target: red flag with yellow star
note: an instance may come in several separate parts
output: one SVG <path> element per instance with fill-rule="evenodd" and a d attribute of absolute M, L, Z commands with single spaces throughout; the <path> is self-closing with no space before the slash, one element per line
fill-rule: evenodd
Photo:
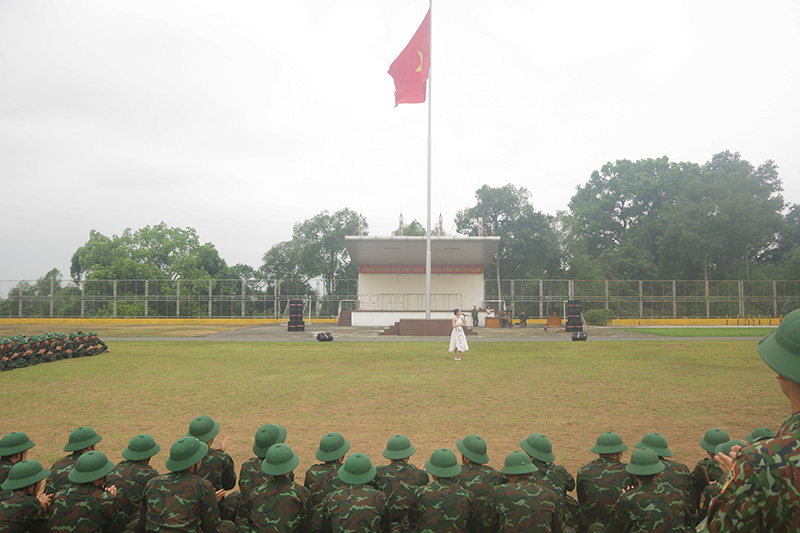
<path fill-rule="evenodd" d="M 430 63 L 430 9 L 418 29 L 408 44 L 391 65 L 388 72 L 393 77 L 395 85 L 395 97 L 396 105 L 403 103 L 420 103 L 425 102 Z"/>

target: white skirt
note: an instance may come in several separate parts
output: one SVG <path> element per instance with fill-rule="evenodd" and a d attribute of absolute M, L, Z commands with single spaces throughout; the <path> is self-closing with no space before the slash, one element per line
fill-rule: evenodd
<path fill-rule="evenodd" d="M 452 352 L 457 349 L 460 352 L 466 352 L 469 348 L 467 342 L 466 336 L 461 326 L 457 326 L 452 329 L 450 342 L 449 351 Z"/>

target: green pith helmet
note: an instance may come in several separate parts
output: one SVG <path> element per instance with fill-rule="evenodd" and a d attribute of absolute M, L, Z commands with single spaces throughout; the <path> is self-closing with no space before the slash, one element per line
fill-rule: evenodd
<path fill-rule="evenodd" d="M 170 455 L 165 464 L 168 469 L 173 472 L 183 471 L 200 461 L 206 454 L 208 450 L 208 445 L 194 437 L 187 436 L 179 439 L 173 444 L 170 450 Z"/>
<path fill-rule="evenodd" d="M 707 431 L 704 436 L 699 442 L 699 446 L 711 454 L 715 454 L 716 447 L 720 444 L 727 442 L 730 438 L 724 430 L 717 428 L 712 428 Z"/>
<path fill-rule="evenodd" d="M 334 432 L 332 432 L 325 435 L 321 438 L 319 447 L 315 454 L 316 458 L 321 461 L 328 462 L 342 458 L 350 448 L 350 443 L 343 438 L 341 434 Z"/>
<path fill-rule="evenodd" d="M 613 432 L 607 432 L 598 436 L 596 443 L 591 449 L 590 452 L 601 454 L 611 454 L 620 453 L 629 449 L 624 443 L 620 435 Z"/>
<path fill-rule="evenodd" d="M 141 434 L 132 438 L 129 444 L 122 452 L 123 459 L 124 458 L 131 461 L 139 461 L 147 459 L 155 455 L 160 451 L 160 447 L 155 441 L 153 437 L 147 434 Z"/>
<path fill-rule="evenodd" d="M 644 476 L 656 474 L 661 472 L 666 468 L 654 450 L 646 448 L 635 450 L 631 455 L 630 461 L 626 467 L 626 471 L 631 474 L 639 476 Z"/>
<path fill-rule="evenodd" d="M 767 365 L 779 375 L 796 383 L 800 383 L 800 309 L 796 309 L 784 317 L 777 329 L 765 337 L 759 342 L 758 351 L 761 357 Z"/>
<path fill-rule="evenodd" d="M 368 456 L 362 453 L 354 453 L 349 456 L 338 470 L 337 475 L 341 481 L 349 485 L 365 484 L 373 480 L 376 473 L 376 469 L 372 464 Z"/>
<path fill-rule="evenodd" d="M 408 438 L 402 435 L 396 435 L 388 439 L 386 448 L 383 452 L 383 456 L 388 459 L 394 460 L 407 458 L 414 454 L 416 450 Z"/>
<path fill-rule="evenodd" d="M 457 447 L 460 452 L 471 461 L 480 464 L 485 464 L 489 462 L 489 458 L 487 452 L 487 446 L 485 441 L 479 436 L 471 433 L 464 438 L 457 441 Z"/>
<path fill-rule="evenodd" d="M 765 427 L 757 427 L 753 432 L 746 435 L 747 442 L 751 444 L 755 442 L 767 439 L 774 438 L 776 435 L 775 431 L 769 428 Z"/>
<path fill-rule="evenodd" d="M 107 459 L 104 453 L 99 451 L 89 451 L 80 456 L 77 460 L 74 466 L 70 471 L 68 477 L 69 481 L 80 484 L 87 483 L 103 478 L 111 472 L 115 467 L 114 463 Z"/>
<path fill-rule="evenodd" d="M 267 424 L 260 427 L 255 434 L 253 450 L 256 456 L 263 459 L 266 455 L 271 446 L 275 444 L 284 443 L 287 435 L 286 429 L 282 425 Z"/>
<path fill-rule="evenodd" d="M 656 452 L 659 457 L 670 457 L 673 455 L 668 446 L 666 439 L 658 433 L 647 433 L 635 446 L 640 449 L 650 449 Z"/>
<path fill-rule="evenodd" d="M 500 471 L 502 474 L 511 475 L 521 475 L 533 473 L 539 469 L 532 463 L 528 454 L 523 451 L 516 451 L 511 453 L 506 457 L 504 465 Z"/>
<path fill-rule="evenodd" d="M 733 446 L 737 445 L 741 447 L 744 447 L 748 445 L 748 443 L 739 439 L 731 439 L 724 443 L 720 443 L 715 449 L 715 454 L 721 453 L 725 455 L 729 455 Z"/>
<path fill-rule="evenodd" d="M 91 427 L 80 427 L 71 432 L 67 445 L 64 446 L 63 450 L 69 452 L 79 451 L 99 443 L 102 439 Z"/>
<path fill-rule="evenodd" d="M 552 451 L 552 443 L 545 435 L 538 433 L 534 433 L 519 442 L 520 446 L 529 456 L 544 462 L 552 462 L 556 459 Z"/>
<path fill-rule="evenodd" d="M 35 460 L 24 460 L 17 463 L 9 470 L 7 480 L 0 485 L 0 490 L 15 490 L 27 487 L 47 478 L 50 474 L 49 470 L 43 468 L 41 464 Z"/>
<path fill-rule="evenodd" d="M 220 424 L 207 415 L 202 415 L 193 419 L 190 425 L 189 430 L 186 435 L 194 437 L 204 443 L 207 443 L 213 439 L 218 433 L 220 429 Z"/>
<path fill-rule="evenodd" d="M 429 461 L 425 462 L 425 470 L 432 475 L 441 478 L 451 478 L 460 474 L 462 469 L 454 452 L 448 449 L 440 448 L 433 452 Z"/>
<path fill-rule="evenodd" d="M 278 443 L 271 446 L 267 451 L 264 459 L 261 464 L 261 468 L 264 473 L 270 475 L 283 475 L 293 471 L 299 465 L 299 456 L 293 452 L 287 444 L 283 443 Z"/>
<path fill-rule="evenodd" d="M 0 439 L 0 457 L 4 457 L 14 455 L 35 447 L 35 443 L 31 441 L 25 433 L 21 432 L 11 432 Z"/>

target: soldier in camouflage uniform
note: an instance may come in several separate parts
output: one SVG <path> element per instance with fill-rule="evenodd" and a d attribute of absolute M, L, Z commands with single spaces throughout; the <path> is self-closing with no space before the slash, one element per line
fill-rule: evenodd
<path fill-rule="evenodd" d="M 255 434 L 253 449 L 255 456 L 243 462 L 240 470 L 238 483 L 239 487 L 240 497 L 243 500 L 248 494 L 252 490 L 266 480 L 266 476 L 263 471 L 262 464 L 267 452 L 272 445 L 285 442 L 287 432 L 283 426 L 272 424 L 267 424 L 260 427 Z M 294 479 L 293 472 L 290 472 L 290 481 Z"/>
<path fill-rule="evenodd" d="M 269 448 L 262 463 L 263 481 L 256 487 L 242 494 L 237 517 L 237 525 L 239 533 L 260 532 L 265 531 L 298 532 L 308 531 L 311 507 L 310 493 L 302 486 L 293 481 L 293 472 L 299 463 L 299 458 L 285 443 L 278 443 Z"/>
<path fill-rule="evenodd" d="M 473 494 L 456 481 L 462 469 L 453 451 L 442 448 L 433 452 L 429 461 L 425 462 L 425 470 L 434 478 L 429 484 L 414 491 L 413 503 L 408 515 L 408 520 L 411 530 L 423 533 L 474 532 L 476 528 L 477 511 Z"/>
<path fill-rule="evenodd" d="M 49 470 L 44 469 L 38 461 L 32 460 L 22 460 L 11 469 L 7 478 L 0 486 L 0 490 L 4 491 L 5 495 L 0 500 L 0 531 L 7 533 L 21 533 L 25 532 L 42 533 L 49 531 L 47 512 L 51 499 L 51 495 L 44 495 L 42 491 L 45 479 L 49 474 Z"/>
<path fill-rule="evenodd" d="M 56 461 L 51 467 L 51 472 L 50 476 L 47 480 L 45 491 L 48 494 L 54 494 L 67 484 L 69 473 L 80 456 L 87 452 L 95 450 L 95 445 L 103 439 L 91 427 L 80 427 L 71 432 L 68 441 L 63 450 L 72 453 Z"/>
<path fill-rule="evenodd" d="M 140 521 L 145 486 L 149 480 L 159 475 L 158 471 L 149 464 L 152 457 L 160 451 L 160 447 L 149 434 L 141 434 L 132 438 L 129 444 L 122 452 L 123 460 L 116 465 L 116 475 L 113 482 L 117 488 L 117 500 L 125 522 L 127 531 L 135 531 Z"/>
<path fill-rule="evenodd" d="M 659 483 L 665 484 L 680 492 L 683 496 L 688 505 L 691 501 L 691 475 L 688 466 L 668 459 L 673 456 L 666 439 L 658 433 L 647 433 L 635 446 L 639 449 L 649 449 L 654 451 L 666 468 L 658 475 Z"/>
<path fill-rule="evenodd" d="M 366 454 L 356 453 L 349 456 L 337 472 L 337 476 L 342 483 L 341 487 L 329 493 L 322 502 L 323 531 L 335 533 L 368 533 L 381 532 L 388 533 L 391 529 L 390 512 L 386 505 L 386 495 L 368 484 L 375 478 L 376 470 Z"/>
<path fill-rule="evenodd" d="M 409 458 L 417 451 L 406 436 L 400 435 L 395 435 L 388 440 L 383 456 L 391 460 L 390 464 L 377 466 L 374 483 L 377 489 L 386 494 L 393 530 L 399 530 L 412 504 L 413 491 L 417 488 L 428 484 L 429 478 L 426 472 L 409 463 Z"/>
<path fill-rule="evenodd" d="M 27 458 L 28 450 L 34 447 L 35 443 L 29 439 L 25 433 L 21 432 L 11 432 L 0 439 L 0 486 L 6 479 L 9 472 L 14 465 Z"/>
<path fill-rule="evenodd" d="M 332 431 L 321 438 L 319 447 L 315 453 L 317 459 L 324 462 L 312 466 L 305 472 L 304 487 L 310 492 L 312 504 L 311 521 L 311 531 L 319 531 L 322 527 L 322 502 L 326 495 L 342 485 L 341 481 L 336 475 L 342 464 L 344 456 L 350 448 L 350 443 L 338 433 Z"/>
<path fill-rule="evenodd" d="M 503 483 L 503 479 L 500 473 L 488 465 L 489 459 L 486 442 L 479 435 L 471 434 L 457 441 L 457 448 L 461 453 L 462 470 L 456 481 L 474 494 L 476 510 L 481 511 L 485 509 L 486 499 L 495 487 Z M 476 517 L 476 527 L 480 530 L 483 522 L 482 517 Z"/>
<path fill-rule="evenodd" d="M 117 505 L 115 487 L 105 488 L 105 477 L 115 469 L 114 465 L 101 451 L 89 451 L 80 456 L 69 473 L 68 478 L 71 483 L 57 492 L 53 497 L 50 507 L 49 527 L 53 533 L 84 531 L 112 533 L 121 531 L 124 525 L 124 518 Z"/>
<path fill-rule="evenodd" d="M 487 499 L 483 528 L 485 531 L 498 532 L 514 531 L 519 532 L 553 532 L 560 533 L 564 530 L 564 505 L 563 498 L 551 489 L 549 483 L 537 483 L 530 476 L 538 470 L 524 451 L 517 451 L 509 454 L 506 458 L 504 466 L 500 472 L 508 478 L 508 483 L 495 487 Z"/>
<path fill-rule="evenodd" d="M 729 456 L 717 456 L 726 469 L 731 468 L 721 494 L 712 502 L 708 516 L 708 529 L 713 532 L 722 531 L 744 531 L 795 532 L 800 530 L 800 308 L 786 315 L 776 330 L 759 342 L 758 351 L 764 362 L 777 374 L 780 388 L 789 401 L 792 414 L 785 420 L 774 438 L 757 442 L 739 450 L 732 462 Z"/>
<path fill-rule="evenodd" d="M 170 455 L 165 464 L 170 473 L 152 478 L 145 487 L 146 516 L 145 531 L 154 532 L 167 530 L 172 531 L 214 533 L 218 531 L 231 532 L 236 530 L 232 522 L 220 520 L 218 502 L 218 496 L 210 482 L 196 475 L 202 460 L 208 451 L 208 446 L 193 437 L 184 437 L 175 441 L 170 450 Z"/>
<path fill-rule="evenodd" d="M 519 442 L 520 447 L 530 457 L 532 464 L 538 469 L 529 476 L 533 481 L 544 481 L 557 494 L 564 500 L 565 508 L 564 525 L 573 528 L 577 527 L 577 519 L 579 512 L 578 502 L 567 493 L 575 490 L 575 481 L 573 477 L 563 466 L 554 464 L 555 456 L 552 450 L 552 442 L 543 434 L 535 433 Z"/>
<path fill-rule="evenodd" d="M 691 510 L 682 493 L 665 484 L 657 481 L 659 475 L 666 468 L 655 451 L 648 449 L 640 449 L 633 452 L 630 463 L 626 467 L 626 471 L 636 479 L 636 485 L 620 495 L 613 509 L 606 531 L 624 533 L 671 533 L 693 531 L 691 525 Z"/>
<path fill-rule="evenodd" d="M 692 497 L 690 502 L 695 515 L 695 525 L 705 518 L 710 501 L 710 497 L 718 493 L 717 483 L 725 476 L 714 458 L 717 446 L 731 440 L 726 431 L 718 428 L 712 428 L 705 433 L 699 444 L 706 453 L 706 457 L 700 460 L 696 465 L 692 473 Z"/>
<path fill-rule="evenodd" d="M 621 462 L 623 452 L 628 449 L 618 434 L 611 432 L 606 432 L 598 437 L 596 443 L 590 450 L 598 454 L 598 458 L 583 466 L 578 470 L 576 486 L 578 500 L 580 507 L 579 521 L 581 530 L 598 530 L 598 525 L 604 526 L 608 523 L 615 503 L 625 487 L 630 485 L 629 475 L 625 470 L 625 464 Z"/>
<path fill-rule="evenodd" d="M 207 415 L 201 415 L 192 420 L 186 436 L 191 436 L 208 445 L 209 449 L 202 460 L 197 475 L 209 481 L 218 493 L 222 491 L 229 491 L 236 487 L 236 477 L 234 461 L 226 451 L 230 438 L 224 438 L 219 448 L 212 448 L 214 441 L 220 429 L 220 424 Z M 222 520 L 235 520 L 239 497 L 238 493 L 223 494 L 219 502 L 220 512 Z"/>

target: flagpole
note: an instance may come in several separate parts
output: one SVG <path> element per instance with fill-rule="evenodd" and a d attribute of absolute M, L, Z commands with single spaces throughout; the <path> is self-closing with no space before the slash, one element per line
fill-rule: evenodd
<path fill-rule="evenodd" d="M 429 46 L 428 91 L 428 127 L 427 150 L 427 216 L 426 239 L 426 312 L 425 316 L 426 320 L 430 320 L 431 316 L 431 270 L 432 266 L 431 253 L 431 171 L 432 167 L 431 162 L 432 145 L 431 134 L 432 115 L 431 111 L 432 105 L 432 32 L 432 0 L 429 1 L 429 23 L 430 27 L 429 40 Z"/>

